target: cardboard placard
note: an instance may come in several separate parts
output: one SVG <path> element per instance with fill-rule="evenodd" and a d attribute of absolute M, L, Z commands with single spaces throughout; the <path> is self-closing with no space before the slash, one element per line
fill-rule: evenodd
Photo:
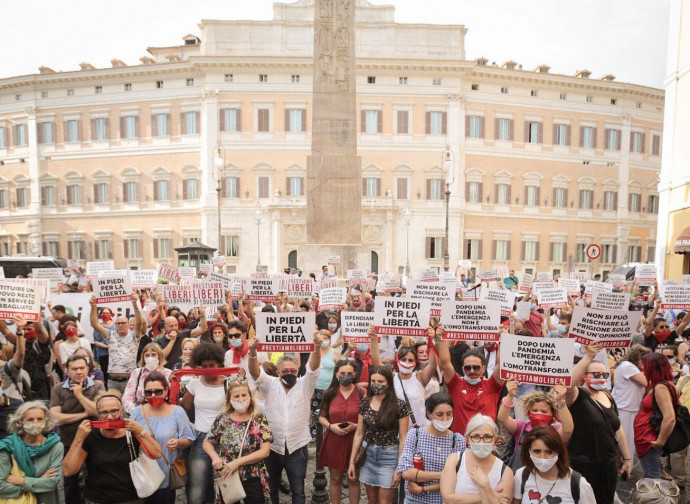
<path fill-rule="evenodd" d="M 535 280 L 539 282 L 544 282 L 553 281 L 552 273 L 548 272 L 538 272 L 537 271 Z"/>
<path fill-rule="evenodd" d="M 591 307 L 594 308 L 606 310 L 627 310 L 630 303 L 630 293 L 599 292 L 592 293 L 591 302 Z"/>
<path fill-rule="evenodd" d="M 356 283 L 365 283 L 367 279 L 367 274 L 366 270 L 356 269 L 347 269 L 347 282 L 351 284 Z"/>
<path fill-rule="evenodd" d="M 92 280 L 93 293 L 96 298 L 96 302 L 100 304 L 124 302 L 132 300 L 132 285 L 129 275 L 98 278 Z"/>
<path fill-rule="evenodd" d="M 661 285 L 660 288 L 661 299 L 662 299 L 660 307 L 665 310 L 690 310 L 690 285 Z"/>
<path fill-rule="evenodd" d="M 198 265 L 198 269 L 200 273 L 205 273 L 207 274 L 213 271 L 213 264 L 203 263 Z"/>
<path fill-rule="evenodd" d="M 232 291 L 233 286 L 234 282 L 231 278 L 225 275 L 213 272 L 209 272 L 205 278 L 206 282 L 216 282 L 221 284 L 226 291 Z"/>
<path fill-rule="evenodd" d="M 517 380 L 521 383 L 552 386 L 562 384 L 569 388 L 571 381 L 574 357 L 574 346 L 572 340 L 561 338 L 547 338 L 524 336 L 504 333 L 501 337 L 500 378 L 506 380 L 512 378 Z"/>
<path fill-rule="evenodd" d="M 608 275 L 606 284 L 607 283 L 611 284 L 615 286 L 627 283 L 625 275 L 619 274 L 615 274 L 613 275 Z"/>
<path fill-rule="evenodd" d="M 480 280 L 484 282 L 493 281 L 499 279 L 496 269 L 486 270 L 480 269 L 476 269 L 476 277 Z"/>
<path fill-rule="evenodd" d="M 225 295 L 225 289 L 223 283 L 219 282 L 196 282 L 189 286 L 191 293 L 192 302 L 194 306 L 205 305 L 221 305 L 226 302 Z"/>
<path fill-rule="evenodd" d="M 196 277 L 197 275 L 197 271 L 195 267 L 178 267 L 178 272 L 180 277 Z"/>
<path fill-rule="evenodd" d="M 509 317 L 512 312 L 515 304 L 516 293 L 505 289 L 500 289 L 482 288 L 480 293 L 479 300 L 482 301 L 495 301 L 500 303 L 501 309 L 501 316 Z"/>
<path fill-rule="evenodd" d="M 333 277 L 321 280 L 320 282 L 315 282 L 314 287 L 314 292 L 317 293 L 324 289 L 336 287 L 337 285 L 337 279 Z"/>
<path fill-rule="evenodd" d="M 605 293 L 613 291 L 613 285 L 611 284 L 589 280 L 585 283 L 585 293 L 584 295 L 585 299 L 590 299 L 595 292 L 601 292 Z"/>
<path fill-rule="evenodd" d="M 574 338 L 576 342 L 587 345 L 595 341 L 606 348 L 616 348 L 629 347 L 633 333 L 637 326 L 642 315 L 642 311 L 612 310 L 606 310 L 576 306 L 573 313 L 569 331 L 569 337 Z"/>
<path fill-rule="evenodd" d="M 108 271 L 114 269 L 114 260 L 105 260 L 103 261 L 90 261 L 86 263 L 86 274 L 87 278 L 93 278 L 97 277 L 100 271 Z"/>
<path fill-rule="evenodd" d="M 170 305 L 180 307 L 185 306 L 193 306 L 193 303 L 191 290 L 188 285 L 181 286 L 179 285 L 172 285 L 168 284 L 163 287 L 163 293 L 165 301 Z"/>
<path fill-rule="evenodd" d="M 374 312 L 352 312 L 346 311 L 341 313 L 341 334 L 344 341 L 350 343 L 369 343 L 370 339 L 368 335 L 369 326 L 374 323 Z"/>
<path fill-rule="evenodd" d="M 426 299 L 411 300 L 406 298 L 394 298 L 385 297 L 377 299 L 375 306 L 375 316 L 374 321 L 377 334 L 382 335 L 425 337 L 429 323 L 430 318 L 431 302 Z"/>
<path fill-rule="evenodd" d="M 332 288 L 322 289 L 319 298 L 319 311 L 332 310 L 342 310 L 347 299 L 347 287 L 334 287 Z"/>
<path fill-rule="evenodd" d="M 112 270 L 104 271 L 100 271 L 98 274 L 98 278 L 101 278 L 117 276 L 124 276 L 129 275 L 129 270 L 125 269 L 114 269 Z"/>
<path fill-rule="evenodd" d="M 225 265 L 226 263 L 226 258 L 227 257 L 218 255 L 219 256 L 214 256 L 212 259 L 212 265 L 221 267 Z"/>
<path fill-rule="evenodd" d="M 516 318 L 519 319 L 525 320 L 529 319 L 531 310 L 531 301 L 521 301 L 516 304 L 517 308 L 516 313 Z"/>
<path fill-rule="evenodd" d="M 157 274 L 159 282 L 161 281 L 171 283 L 177 283 L 179 275 L 179 269 L 177 266 L 165 263 L 157 264 Z"/>
<path fill-rule="evenodd" d="M 647 286 L 651 286 L 656 282 L 657 276 L 657 269 L 655 264 L 642 264 L 635 267 L 635 280 L 638 285 Z"/>
<path fill-rule="evenodd" d="M 416 282 L 412 281 L 408 281 L 406 291 L 406 299 L 428 299 L 431 303 L 430 317 L 441 317 L 442 303 L 445 301 L 452 301 L 455 297 L 455 291 L 451 289 L 447 283 L 438 281 L 422 281 Z"/>
<path fill-rule="evenodd" d="M 157 281 L 157 273 L 155 269 L 145 269 L 143 270 L 130 270 L 129 273 L 131 280 L 132 288 L 137 289 L 150 289 L 155 288 Z"/>
<path fill-rule="evenodd" d="M 248 298 L 251 300 L 266 302 L 270 302 L 274 301 L 279 288 L 279 279 L 275 277 L 252 275 L 249 280 L 248 291 Z"/>
<path fill-rule="evenodd" d="M 449 340 L 499 341 L 499 333 L 501 305 L 498 301 L 445 301 L 443 305 L 441 320 L 445 330 L 443 340 Z"/>
<path fill-rule="evenodd" d="M 539 292 L 540 290 L 544 289 L 548 289 L 557 288 L 557 283 L 553 281 L 534 281 L 532 284 L 532 292 L 535 294 Z"/>
<path fill-rule="evenodd" d="M 62 268 L 32 268 L 32 277 L 38 279 L 46 279 L 50 281 L 51 288 L 56 288 L 59 283 L 63 283 L 64 276 Z"/>
<path fill-rule="evenodd" d="M 586 272 L 570 272 L 569 274 L 569 278 L 573 280 L 579 280 L 577 281 L 581 283 L 579 284 L 584 284 L 589 278 L 589 274 Z"/>
<path fill-rule="evenodd" d="M 73 269 L 79 269 L 80 267 L 80 261 L 78 260 L 71 259 L 67 259 L 66 262 L 68 268 Z"/>
<path fill-rule="evenodd" d="M 19 315 L 29 322 L 37 322 L 40 318 L 40 313 L 42 298 L 42 289 L 38 285 L 24 284 L 2 280 L 0 283 L 0 319 L 10 319 Z"/>
<path fill-rule="evenodd" d="M 333 256 L 329 256 L 328 259 L 327 264 L 332 265 L 339 265 L 340 263 L 340 256 L 338 255 L 331 255 Z"/>
<path fill-rule="evenodd" d="M 566 292 L 572 296 L 579 296 L 580 292 L 580 279 L 566 279 L 562 277 L 558 279 L 558 287 L 562 289 L 566 290 Z"/>
<path fill-rule="evenodd" d="M 507 267 L 497 267 L 496 269 L 497 275 L 499 279 L 503 279 L 509 276 L 510 269 Z"/>
<path fill-rule="evenodd" d="M 681 277 L 681 284 L 690 284 L 690 274 L 683 274 Z"/>
<path fill-rule="evenodd" d="M 522 280 L 520 284 L 519 285 L 519 292 L 523 292 L 526 293 L 530 291 L 532 287 L 533 281 L 533 275 L 528 273 L 523 272 L 522 275 Z"/>
<path fill-rule="evenodd" d="M 562 307 L 568 305 L 567 291 L 565 289 L 557 288 L 552 288 L 548 289 L 542 289 L 537 292 L 538 306 L 545 309 Z"/>
<path fill-rule="evenodd" d="M 437 268 L 426 268 L 422 269 L 418 272 L 417 279 L 418 282 L 436 282 L 440 280 L 440 277 Z"/>
<path fill-rule="evenodd" d="M 401 290 L 400 282 L 398 278 L 390 276 L 386 276 L 384 277 L 380 277 L 376 287 L 377 292 L 386 292 L 390 293 L 393 292 L 397 292 Z"/>
<path fill-rule="evenodd" d="M 461 288 L 462 296 L 463 301 L 475 301 L 478 299 L 480 290 L 478 289 L 480 288 Z"/>
<path fill-rule="evenodd" d="M 255 314 L 256 324 L 257 350 L 267 352 L 287 352 L 310 353 L 314 351 L 315 312 L 301 312 L 279 313 L 261 312 Z"/>
<path fill-rule="evenodd" d="M 314 290 L 314 282 L 310 277 L 305 278 L 297 277 L 287 277 L 287 295 L 290 297 L 310 297 Z"/>

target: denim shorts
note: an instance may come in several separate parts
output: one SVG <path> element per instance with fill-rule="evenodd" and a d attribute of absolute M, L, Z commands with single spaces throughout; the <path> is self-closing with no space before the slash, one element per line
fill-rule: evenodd
<path fill-rule="evenodd" d="M 380 446 L 369 444 L 367 447 L 365 461 L 359 472 L 359 480 L 363 483 L 370 486 L 385 488 L 393 488 L 393 480 L 394 474 L 398 461 L 398 445 Z"/>

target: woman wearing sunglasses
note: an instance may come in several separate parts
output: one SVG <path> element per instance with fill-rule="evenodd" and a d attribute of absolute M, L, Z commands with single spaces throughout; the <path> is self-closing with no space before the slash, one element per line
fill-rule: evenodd
<path fill-rule="evenodd" d="M 146 404 L 136 407 L 131 414 L 131 419 L 139 423 L 160 445 L 162 449 L 162 458 L 156 460 L 165 475 L 165 479 L 158 490 L 146 500 L 147 504 L 173 504 L 175 500 L 175 490 L 169 488 L 169 466 L 182 454 L 181 450 L 188 448 L 196 438 L 184 409 L 179 406 L 168 403 L 169 384 L 165 376 L 156 370 L 148 374 L 144 380 L 144 395 L 146 399 Z"/>
<path fill-rule="evenodd" d="M 596 504 L 594 493 L 590 484 L 578 473 L 569 468 L 569 458 L 566 447 L 560 435 L 551 426 L 541 426 L 532 430 L 525 438 L 520 451 L 523 467 L 517 470 L 514 479 L 513 504 L 553 503 L 568 504 Z"/>
<path fill-rule="evenodd" d="M 123 402 L 126 414 L 131 415 L 135 407 L 142 405 L 146 403 L 146 398 L 144 395 L 144 382 L 148 374 L 155 371 L 163 374 L 167 379 L 173 371 L 165 367 L 166 361 L 165 357 L 161 348 L 157 343 L 149 343 L 143 348 L 139 362 L 139 367 L 131 372 L 123 397 Z"/>

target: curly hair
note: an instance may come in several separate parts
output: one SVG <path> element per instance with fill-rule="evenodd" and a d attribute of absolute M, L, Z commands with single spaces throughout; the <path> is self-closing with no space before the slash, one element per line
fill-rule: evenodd
<path fill-rule="evenodd" d="M 549 405 L 553 417 L 558 418 L 558 411 L 556 407 L 556 403 L 552 395 L 545 392 L 537 390 L 522 396 L 520 400 L 523 411 L 527 414 L 536 403 L 541 402 L 545 402 Z"/>
<path fill-rule="evenodd" d="M 11 433 L 15 432 L 20 435 L 24 433 L 22 426 L 18 424 L 23 423 L 23 418 L 28 411 L 32 409 L 39 409 L 43 411 L 45 415 L 45 426 L 41 433 L 46 434 L 52 431 L 57 424 L 57 420 L 51 413 L 49 409 L 43 401 L 29 401 L 21 404 L 9 419 L 7 425 L 7 432 Z"/>

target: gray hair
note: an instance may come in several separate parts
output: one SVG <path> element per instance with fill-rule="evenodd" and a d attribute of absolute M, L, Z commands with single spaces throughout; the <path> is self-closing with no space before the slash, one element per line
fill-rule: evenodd
<path fill-rule="evenodd" d="M 43 401 L 29 401 L 21 404 L 7 422 L 7 431 L 11 433 L 16 432 L 20 435 L 24 433 L 23 428 L 18 424 L 23 421 L 25 414 L 32 409 L 39 409 L 45 412 L 46 424 L 42 432 L 44 434 L 46 434 L 53 430 L 57 422 L 55 418 L 51 413 L 49 409 Z"/>
<path fill-rule="evenodd" d="M 281 356 L 276 365 L 277 368 L 279 369 L 283 363 L 287 362 L 291 362 L 295 364 L 299 369 L 300 365 L 300 362 L 296 357 L 292 355 L 284 354 L 285 355 Z"/>
<path fill-rule="evenodd" d="M 465 438 L 467 438 L 476 431 L 487 425 L 493 429 L 495 436 L 498 436 L 498 428 L 496 424 L 492 418 L 488 416 L 480 414 L 477 414 L 469 420 L 467 425 L 465 434 Z"/>

